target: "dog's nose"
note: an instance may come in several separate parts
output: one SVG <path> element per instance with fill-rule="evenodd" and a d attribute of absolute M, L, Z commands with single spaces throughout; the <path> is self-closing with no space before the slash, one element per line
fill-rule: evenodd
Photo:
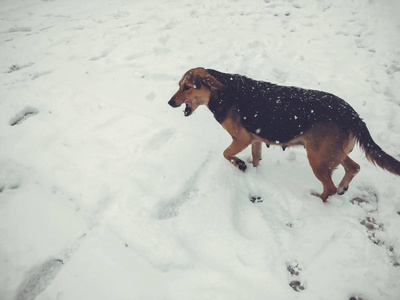
<path fill-rule="evenodd" d="M 174 98 L 172 98 L 168 103 L 169 105 L 173 107 L 177 107 L 176 103 Z"/>

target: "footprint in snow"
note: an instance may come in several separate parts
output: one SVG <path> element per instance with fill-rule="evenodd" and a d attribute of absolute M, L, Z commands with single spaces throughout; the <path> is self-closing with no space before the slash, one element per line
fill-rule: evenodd
<path fill-rule="evenodd" d="M 9 124 L 12 126 L 18 125 L 20 124 L 30 117 L 35 115 L 39 113 L 39 112 L 36 108 L 30 107 L 25 107 L 23 110 L 18 113 L 12 118 L 10 119 Z"/>
<path fill-rule="evenodd" d="M 29 300 L 34 299 L 48 287 L 55 278 L 63 266 L 68 263 L 71 258 L 75 252 L 80 246 L 87 236 L 85 232 L 84 234 L 77 238 L 72 244 L 67 246 L 61 253 L 56 256 L 59 258 L 51 258 L 45 261 L 41 264 L 35 267 L 26 275 L 26 279 L 21 285 L 15 299 L 18 300 Z"/>
<path fill-rule="evenodd" d="M 299 292 L 304 291 L 305 289 L 305 285 L 301 280 L 300 276 L 300 272 L 303 270 L 297 261 L 291 261 L 286 263 L 286 266 L 287 270 L 290 274 L 289 281 L 289 285 L 294 291 Z"/>
<path fill-rule="evenodd" d="M 163 129 L 154 134 L 150 139 L 147 144 L 148 145 L 150 149 L 155 149 L 153 150 L 157 151 L 173 137 L 174 133 L 170 128 L 166 128 L 168 129 Z"/>
<path fill-rule="evenodd" d="M 113 50 L 112 48 L 108 48 L 97 54 L 96 54 L 89 58 L 89 61 L 96 61 L 104 58 L 108 56 Z"/>
<path fill-rule="evenodd" d="M 51 259 L 46 261 L 41 265 L 36 268 L 36 270 L 32 271 L 30 275 L 28 276 L 28 280 L 22 285 L 19 292 L 16 297 L 17 300 L 23 300 L 34 299 L 44 290 L 45 290 L 50 283 L 55 277 L 60 270 L 64 262 L 59 259 Z"/>
<path fill-rule="evenodd" d="M 27 27 L 15 25 L 16 26 L 14 26 L 10 28 L 5 32 L 11 33 L 26 32 L 30 32 L 33 30 L 29 27 Z"/>
<path fill-rule="evenodd" d="M 8 189 L 13 190 L 18 189 L 20 187 L 21 183 L 16 181 L 12 183 L 7 186 Z M 4 189 L 7 188 L 3 185 L 0 185 L 0 192 L 4 191 Z"/>
<path fill-rule="evenodd" d="M 14 64 L 10 66 L 8 71 L 6 72 L 8 73 L 12 73 L 31 66 L 34 64 L 32 63 L 27 63 L 29 64 L 22 65 Z"/>
<path fill-rule="evenodd" d="M 303 223 L 300 219 L 296 218 L 291 220 L 290 220 L 284 224 L 286 225 L 286 226 L 290 228 L 297 228 L 302 226 L 303 224 Z"/>
<path fill-rule="evenodd" d="M 362 220 L 361 220 L 360 224 L 364 226 L 365 226 L 366 230 L 368 234 L 368 237 L 374 244 L 379 245 L 384 243 L 380 240 L 380 239 L 376 237 L 376 233 L 380 231 L 383 231 L 383 225 L 382 223 L 378 223 L 374 218 L 370 216 L 366 216 L 366 218 Z"/>
<path fill-rule="evenodd" d="M 378 209 L 378 197 L 376 193 L 372 188 L 368 187 L 360 187 L 361 192 L 360 196 L 356 197 L 349 201 L 353 204 L 357 205 L 364 209 L 366 213 L 377 213 Z"/>
<path fill-rule="evenodd" d="M 181 207 L 182 206 L 188 201 L 195 197 L 196 197 L 198 191 L 196 187 L 191 187 L 185 191 L 178 197 L 164 203 L 159 206 L 158 211 L 158 219 L 160 220 L 164 220 L 179 216 L 179 211 Z"/>
<path fill-rule="evenodd" d="M 8 73 L 11 73 L 19 70 L 22 68 L 18 65 L 14 64 L 15 65 L 12 65 L 9 69 Z"/>
<path fill-rule="evenodd" d="M 250 201 L 254 203 L 259 203 L 263 202 L 263 200 L 261 196 L 257 195 L 250 195 L 249 198 Z"/>
<path fill-rule="evenodd" d="M 393 266 L 400 267 L 400 256 L 396 252 L 394 246 L 385 232 L 383 223 L 379 222 L 378 199 L 378 195 L 372 188 L 368 187 L 360 187 L 361 195 L 350 200 L 351 203 L 360 207 L 365 210 L 365 216 L 360 222 L 361 225 L 364 226 L 368 237 L 375 245 L 384 246 L 386 247 L 386 251 Z"/>

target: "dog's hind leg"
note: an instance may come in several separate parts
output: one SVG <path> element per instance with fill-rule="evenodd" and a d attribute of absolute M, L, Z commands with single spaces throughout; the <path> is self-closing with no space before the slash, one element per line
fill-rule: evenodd
<path fill-rule="evenodd" d="M 337 189 L 332 180 L 331 176 L 333 171 L 335 167 L 332 168 L 330 165 L 325 162 L 319 164 L 315 164 L 315 163 L 310 161 L 310 164 L 317 179 L 321 182 L 323 186 L 323 190 L 322 194 L 314 193 L 312 194 L 319 197 L 325 202 L 329 196 L 336 194 L 337 190 Z"/>
<path fill-rule="evenodd" d="M 262 153 L 262 142 L 260 141 L 253 141 L 252 144 L 252 163 L 254 167 L 257 167 L 259 164 L 260 159 L 261 161 Z"/>
<path fill-rule="evenodd" d="M 347 156 L 341 163 L 345 170 L 345 174 L 343 178 L 338 187 L 338 194 L 342 195 L 343 194 L 348 190 L 349 184 L 354 177 L 359 171 L 360 170 L 360 166 Z"/>
<path fill-rule="evenodd" d="M 313 142 L 313 145 L 307 145 L 306 147 L 308 159 L 314 173 L 317 178 L 323 185 L 323 190 L 322 194 L 312 194 L 319 197 L 325 202 L 329 196 L 337 193 L 337 189 L 333 182 L 331 177 L 333 172 L 343 159 L 344 153 L 340 151 L 340 147 L 338 143 L 337 138 L 332 135 L 330 136 L 321 138 L 320 141 L 317 137 Z"/>
<path fill-rule="evenodd" d="M 354 146 L 355 141 L 353 137 L 340 130 L 341 129 L 333 124 L 318 124 L 311 129 L 306 136 L 305 146 L 310 165 L 311 166 L 316 177 L 323 184 L 323 190 L 322 194 L 313 194 L 319 197 L 325 202 L 329 196 L 338 193 L 336 192 L 342 193 L 347 188 L 349 183 L 357 172 L 359 166 L 351 160 L 348 156 Z M 331 177 L 333 172 L 340 163 L 345 167 L 346 173 L 340 185 L 339 186 L 339 191 L 334 184 Z"/>

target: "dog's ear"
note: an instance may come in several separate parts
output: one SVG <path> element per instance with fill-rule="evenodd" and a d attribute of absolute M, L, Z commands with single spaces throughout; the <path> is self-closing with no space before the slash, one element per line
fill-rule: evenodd
<path fill-rule="evenodd" d="M 199 75 L 197 75 L 194 80 L 193 82 L 195 90 L 196 89 L 201 89 L 202 85 L 202 77 Z"/>
<path fill-rule="evenodd" d="M 223 84 L 219 82 L 216 78 L 209 74 L 207 74 L 205 78 L 204 76 L 202 79 L 203 83 L 207 85 L 212 90 L 218 89 L 222 89 L 224 86 Z"/>

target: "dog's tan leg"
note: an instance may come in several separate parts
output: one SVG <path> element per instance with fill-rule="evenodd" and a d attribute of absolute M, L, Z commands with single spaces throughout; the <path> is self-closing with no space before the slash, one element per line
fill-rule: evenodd
<path fill-rule="evenodd" d="M 337 193 L 337 189 L 333 182 L 331 177 L 333 172 L 342 160 L 343 152 L 340 151 L 340 147 L 337 141 L 337 137 L 331 136 L 326 137 L 315 137 L 312 145 L 306 146 L 307 154 L 309 161 L 311 167 L 317 179 L 321 182 L 323 186 L 323 190 L 322 194 L 312 194 L 319 197 L 325 202 L 329 196 Z"/>
<path fill-rule="evenodd" d="M 331 124 L 318 124 L 309 131 L 305 137 L 305 146 L 310 165 L 311 166 L 316 177 L 323 184 L 323 190 L 322 194 L 313 194 L 319 197 L 325 202 L 329 196 L 335 194 L 338 190 L 334 184 L 331 177 L 332 174 L 339 164 L 343 164 L 348 170 L 340 186 L 339 192 L 343 192 L 343 190 L 354 176 L 358 165 L 348 158 L 348 154 L 354 146 L 355 140 L 344 133 L 338 127 Z"/>
<path fill-rule="evenodd" d="M 338 194 L 342 195 L 343 194 L 348 190 L 349 184 L 354 177 L 359 171 L 360 170 L 360 166 L 347 156 L 343 161 L 342 163 L 341 163 L 345 170 L 345 174 L 343 178 L 338 187 Z"/>
<path fill-rule="evenodd" d="M 314 193 L 313 195 L 320 197 L 323 201 L 324 202 L 326 202 L 327 198 L 332 195 L 336 194 L 337 190 L 337 189 L 333 182 L 331 177 L 332 173 L 336 166 L 334 167 L 325 162 L 321 163 L 318 162 L 318 160 L 314 160 L 309 158 L 310 164 L 314 173 L 318 180 L 322 183 L 323 187 L 323 193 L 321 194 Z"/>
<path fill-rule="evenodd" d="M 252 163 L 254 167 L 257 167 L 259 164 L 260 159 L 261 161 L 262 147 L 262 142 L 260 141 L 253 141 L 252 144 Z"/>
<path fill-rule="evenodd" d="M 247 167 L 244 161 L 243 161 L 235 156 L 235 155 L 239 153 L 251 144 L 251 140 L 244 139 L 240 139 L 233 137 L 233 140 L 230 146 L 225 150 L 223 154 L 225 158 L 229 161 L 236 167 L 240 170 L 244 172 L 245 171 Z"/>

